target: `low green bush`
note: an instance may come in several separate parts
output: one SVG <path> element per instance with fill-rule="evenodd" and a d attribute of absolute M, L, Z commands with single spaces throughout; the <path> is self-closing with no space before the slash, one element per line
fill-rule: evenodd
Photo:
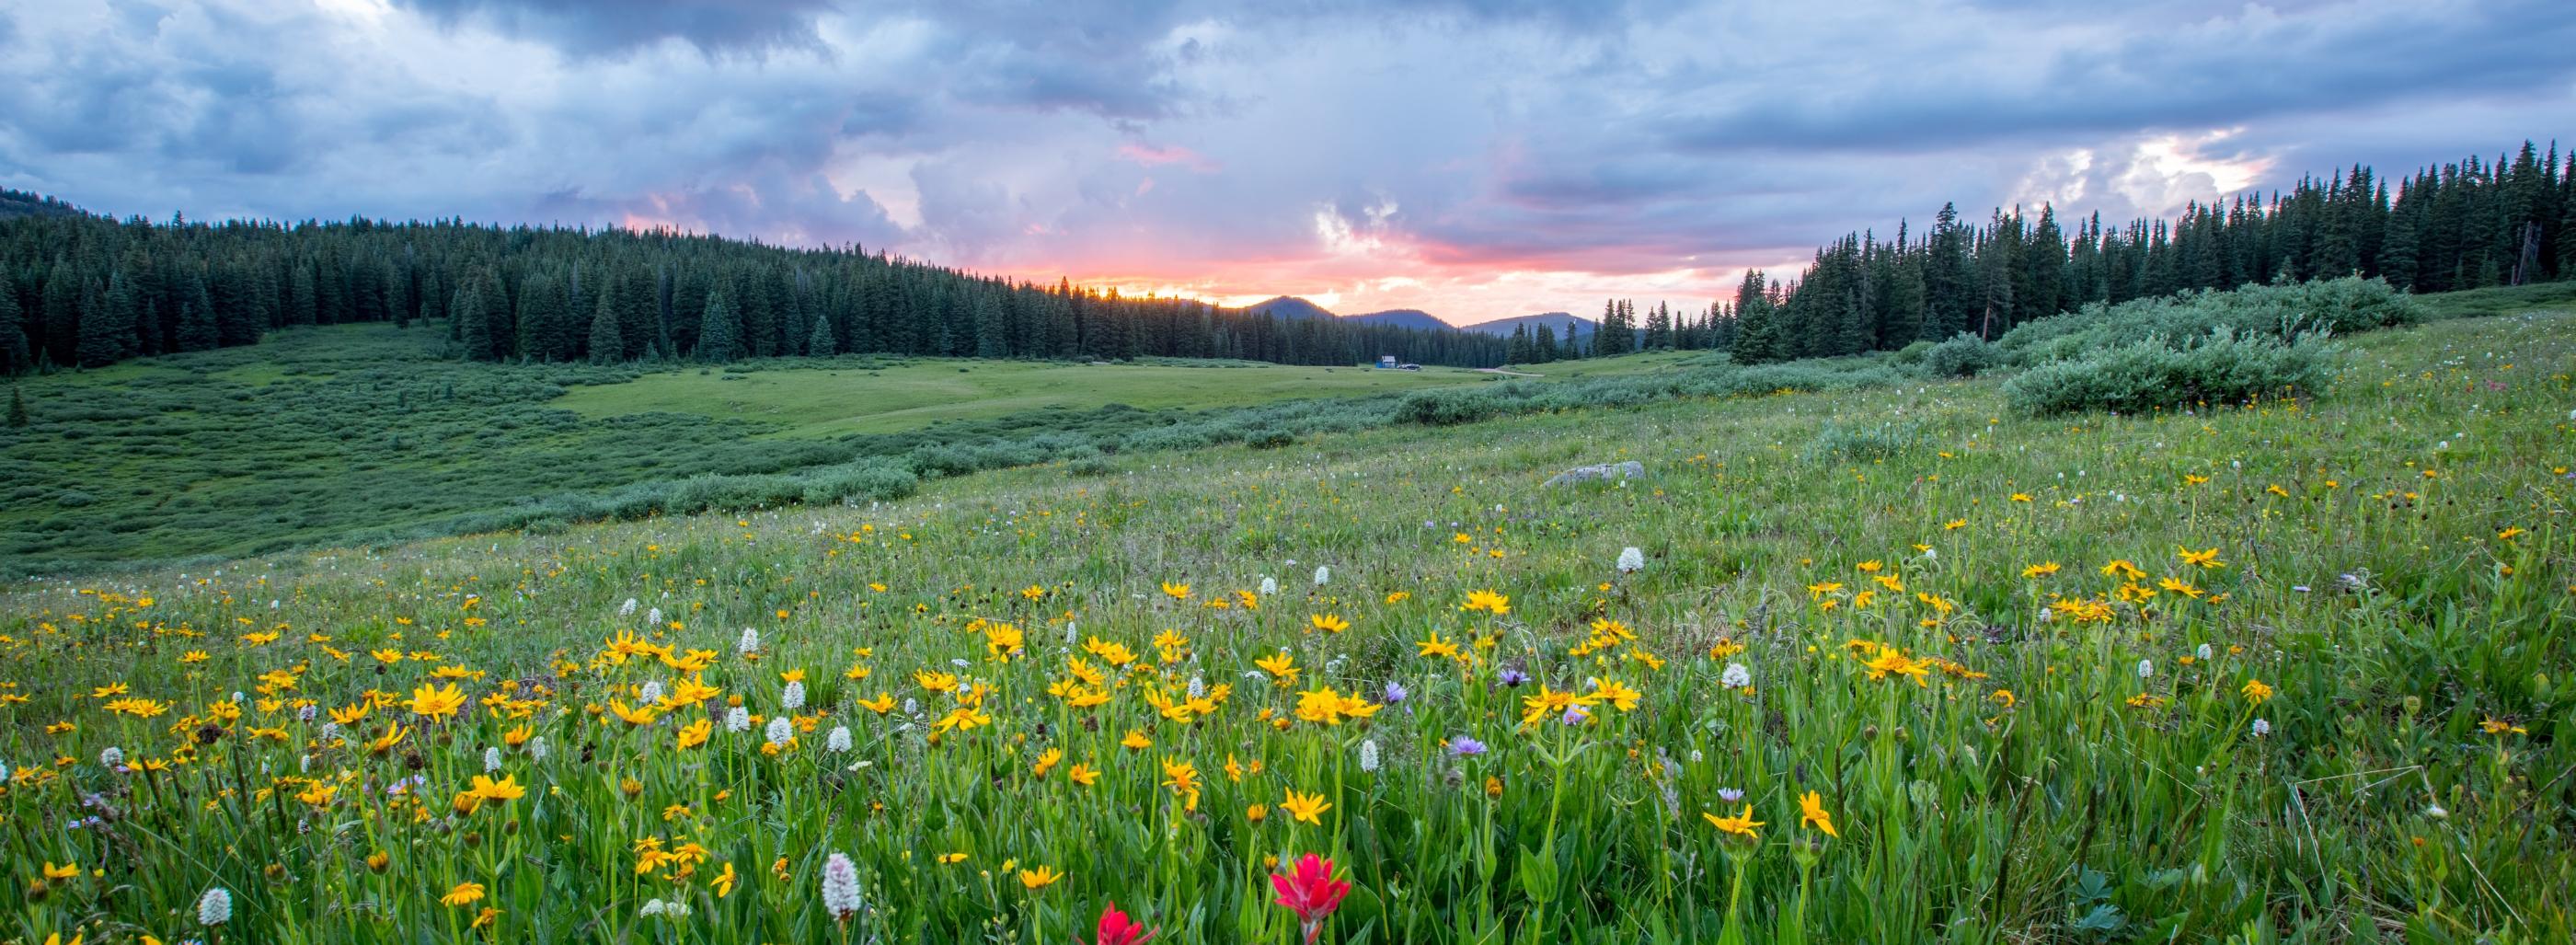
<path fill-rule="evenodd" d="M 2002 391 L 2010 407 L 2034 416 L 2093 411 L 2133 413 L 2190 406 L 2243 404 L 2269 397 L 2310 396 L 2321 390 L 2332 377 L 2332 346 L 2310 335 L 2286 341 L 2266 335 L 2239 335 L 2225 328 L 2179 347 L 2158 336 L 2075 360 L 2054 361 L 2028 370 L 2004 384 Z"/>
<path fill-rule="evenodd" d="M 1973 334 L 1963 332 L 1947 340 L 1931 345 L 1923 351 L 1917 367 L 1924 376 L 1934 378 L 1960 378 L 1973 377 L 2002 363 L 2004 355 L 1999 347 Z"/>

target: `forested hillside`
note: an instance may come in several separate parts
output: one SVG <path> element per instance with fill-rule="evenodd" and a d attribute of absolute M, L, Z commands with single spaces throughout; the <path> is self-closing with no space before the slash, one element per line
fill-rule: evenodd
<path fill-rule="evenodd" d="M 1993 211 L 1983 225 L 1963 221 L 1954 205 L 1942 208 L 1928 234 L 1900 222 L 1892 241 L 1859 231 L 1818 249 L 1812 262 L 1794 282 L 1748 272 L 1733 298 L 1694 311 L 1640 310 L 1628 299 L 1606 303 L 1599 333 L 1587 346 L 1559 345 L 1550 333 L 1514 334 L 1507 355 L 1514 364 L 1637 350 L 1724 348 L 1746 364 L 1897 349 L 1916 341 L 1941 341 L 1965 331 L 1990 340 L 2019 324 L 2099 303 L 2111 304 L 2193 290 L 2360 275 L 2381 277 L 2395 287 L 2425 294 L 2576 278 L 2576 156 L 2525 142 L 2517 154 L 2424 168 L 2391 184 L 2366 166 L 2301 181 L 2287 193 L 2247 194 L 2216 204 L 2192 203 L 2177 221 L 2139 219 L 2107 226 L 2098 214 L 2065 224 L 2050 207 Z"/>
<path fill-rule="evenodd" d="M 267 331 L 306 325 L 429 321 L 451 337 L 460 356 L 489 360 L 606 361 L 682 357 L 721 362 L 747 357 L 865 353 L 1016 358 L 1214 357 L 1296 364 L 1353 364 L 1388 354 L 1419 363 L 1485 367 L 1502 361 L 1502 340 L 1465 333 L 1334 321 L 1281 319 L 1188 301 L 1010 282 L 850 248 L 799 249 L 672 232 L 483 226 L 446 220 L 431 222 L 117 221 L 10 191 L 0 204 L 48 210 L 0 220 L 0 368 L 15 374 L 52 365 L 104 366 L 126 358 L 254 343 Z"/>

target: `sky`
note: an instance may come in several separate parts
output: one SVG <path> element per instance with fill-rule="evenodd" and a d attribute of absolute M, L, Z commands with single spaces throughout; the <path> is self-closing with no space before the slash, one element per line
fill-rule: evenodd
<path fill-rule="evenodd" d="M 1552 309 L 1592 315 L 1612 296 L 1698 308 L 1730 291 L 1747 267 L 1791 271 L 1841 233 L 1928 220 L 1949 200 L 1973 220 L 2010 205 L 2128 219 L 2364 162 L 2389 173 L 2576 132 L 2576 16 L 2567 0 L 2365 0 L 2275 3 L 1883 0 L 1753 4 L 1610 0 L 1126 0 L 891 0 L 5 0 L 0 23 L 0 183 L 122 216 L 430 219 L 683 229 L 792 245 L 858 245 L 984 273 L 1240 303 L 1298 294 L 1343 314 L 1416 307 L 1458 325 Z"/>

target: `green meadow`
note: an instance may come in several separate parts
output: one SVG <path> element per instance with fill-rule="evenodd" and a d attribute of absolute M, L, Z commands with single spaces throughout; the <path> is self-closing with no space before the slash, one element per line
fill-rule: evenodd
<path fill-rule="evenodd" d="M 0 859 L 34 891 L 10 910 L 28 941 L 212 938 L 198 905 L 223 891 L 229 941 L 1072 941 L 1111 903 L 1174 942 L 1302 942 L 1268 877 L 1313 852 L 1352 887 L 1313 930 L 1327 942 L 2561 942 L 2576 934 L 2576 759 L 2571 718 L 2576 312 L 2528 310 L 2340 338 L 2323 388 L 2243 405 L 2029 417 L 1988 376 L 1519 412 L 1452 426 L 1405 423 L 923 479 L 917 495 L 315 550 L 23 584 L 0 601 L 9 823 L 50 823 L 95 798 L 98 822 L 0 834 Z M 1624 483 L 1545 486 L 1563 468 L 1630 459 L 1647 473 Z M 314 365 L 265 384 L 327 383 Z"/>

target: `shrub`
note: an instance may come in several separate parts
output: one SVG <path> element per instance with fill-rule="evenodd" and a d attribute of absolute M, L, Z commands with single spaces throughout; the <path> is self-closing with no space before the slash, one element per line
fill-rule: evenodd
<path fill-rule="evenodd" d="M 1295 443 L 1295 436 L 1288 430 L 1273 425 L 1252 430 L 1244 434 L 1244 441 L 1247 446 L 1254 449 L 1271 449 L 1284 447 Z"/>
<path fill-rule="evenodd" d="M 1499 400 L 1491 389 L 1431 389 L 1407 393 L 1399 404 L 1397 414 L 1398 421 L 1429 425 L 1451 425 L 1475 422 L 1495 415 L 1500 412 Z"/>
<path fill-rule="evenodd" d="M 1068 473 L 1078 477 L 1095 477 L 1109 475 L 1115 473 L 1118 467 L 1111 459 L 1104 455 L 1095 454 L 1075 458 L 1067 464 Z"/>
<path fill-rule="evenodd" d="M 2314 394 L 2331 378 L 2331 346 L 2310 336 L 2287 341 L 2263 335 L 2242 336 L 2225 329 L 2178 349 L 2158 336 L 2081 359 L 2051 362 L 2025 372 L 2004 385 L 2003 392 L 2010 406 L 2032 416 L 2088 411 L 2138 412 L 2200 404 L 2240 404 L 2273 395 L 2295 396 Z"/>
<path fill-rule="evenodd" d="M 2204 290 L 2128 301 L 2117 305 L 2089 304 L 2077 312 L 2040 319 L 2015 327 L 1996 342 L 2011 363 L 2036 364 L 2090 356 L 2094 352 L 2159 337 L 2178 347 L 2225 330 L 2240 336 L 2267 335 L 2285 342 L 2312 335 L 2349 333 L 2415 323 L 2424 319 L 2424 308 L 2412 297 L 2375 278 L 2349 277 L 2290 285 L 2250 285 L 2231 291 Z"/>
<path fill-rule="evenodd" d="M 911 496 L 918 488 L 919 479 L 911 470 L 890 464 L 872 463 L 825 469 L 804 477 L 807 484 L 801 496 L 808 504 L 828 504 L 859 498 L 875 501 L 889 501 Z"/>
<path fill-rule="evenodd" d="M 1957 378 L 1972 377 L 2002 362 L 2002 353 L 1997 346 L 1973 334 L 1963 332 L 1950 339 L 1930 346 L 1921 355 L 1919 369 L 1924 376 L 1935 378 Z"/>

